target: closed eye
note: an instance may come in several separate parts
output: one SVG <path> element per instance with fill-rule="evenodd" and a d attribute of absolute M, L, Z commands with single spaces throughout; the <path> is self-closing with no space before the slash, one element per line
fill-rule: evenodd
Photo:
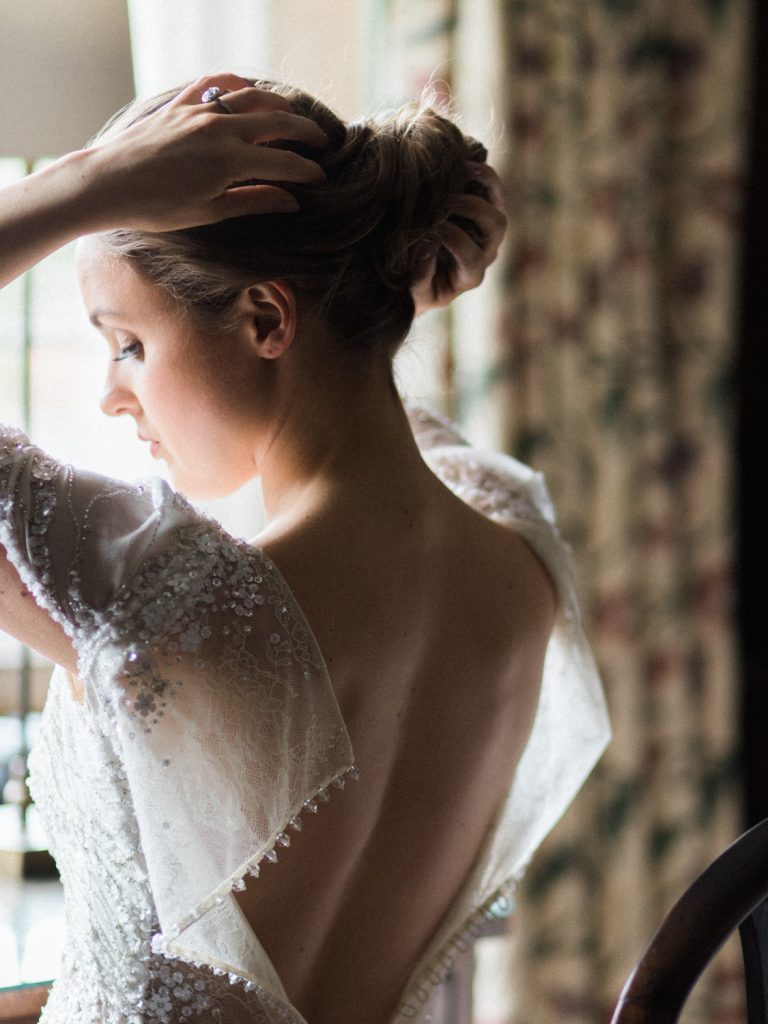
<path fill-rule="evenodd" d="M 142 343 L 137 340 L 120 349 L 120 356 L 114 357 L 113 361 L 120 361 L 140 355 L 142 348 Z"/>

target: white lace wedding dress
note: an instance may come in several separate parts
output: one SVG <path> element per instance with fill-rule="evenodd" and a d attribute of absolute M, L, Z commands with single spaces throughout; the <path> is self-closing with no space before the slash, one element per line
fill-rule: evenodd
<path fill-rule="evenodd" d="M 55 671 L 31 762 L 31 786 L 65 885 L 66 942 L 62 966 L 41 1019 L 44 1024 L 208 1024 L 302 1024 L 271 963 L 232 895 L 264 860 L 275 861 L 306 813 L 320 813 L 336 787 L 355 783 L 354 755 L 317 642 L 278 569 L 261 551 L 229 536 L 159 480 L 130 485 L 60 466 L 12 429 L 0 427 L 0 540 L 34 598 L 68 631 L 78 651 L 85 704 L 75 703 L 64 670 Z M 446 485 L 483 513 L 521 532 L 548 566 L 560 592 L 560 618 L 548 648 L 541 696 L 531 736 L 505 802 L 458 898 L 413 972 L 392 1023 L 434 1021 L 439 987 L 458 951 L 465 950 L 482 922 L 511 891 L 539 843 L 569 804 L 608 740 L 603 694 L 578 618 L 567 558 L 541 477 L 511 458 L 474 451 L 444 421 L 415 409 L 410 415 L 425 459 Z"/>

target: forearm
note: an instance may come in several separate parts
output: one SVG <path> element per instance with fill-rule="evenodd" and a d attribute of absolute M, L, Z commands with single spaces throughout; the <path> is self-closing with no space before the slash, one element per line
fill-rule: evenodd
<path fill-rule="evenodd" d="M 81 235 L 98 230 L 102 227 L 100 213 L 91 198 L 93 167 L 98 158 L 94 150 L 71 153 L 43 169 L 0 191 L 0 288 L 6 285 L 52 252 Z"/>
<path fill-rule="evenodd" d="M 77 673 L 77 654 L 63 628 L 38 604 L 20 578 L 17 571 L 8 559 L 5 548 L 0 544 L 0 629 L 54 662 L 61 665 L 71 672 Z"/>

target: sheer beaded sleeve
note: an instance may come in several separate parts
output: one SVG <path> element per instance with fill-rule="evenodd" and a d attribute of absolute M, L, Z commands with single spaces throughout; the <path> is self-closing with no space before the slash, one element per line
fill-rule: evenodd
<path fill-rule="evenodd" d="M 423 1015 L 436 979 L 446 973 L 457 950 L 466 947 L 466 939 L 478 933 L 478 921 L 493 916 L 500 900 L 511 893 L 537 847 L 566 810 L 611 738 L 605 701 L 596 666 L 583 631 L 572 579 L 570 554 L 557 531 L 553 507 L 542 475 L 507 455 L 480 451 L 469 446 L 454 425 L 428 410 L 413 405 L 407 409 L 414 434 L 427 464 L 451 490 L 482 514 L 519 532 L 533 548 L 550 574 L 559 595 L 559 617 L 547 649 L 540 698 L 531 735 L 510 788 L 482 852 L 457 901 L 413 973 L 408 988 L 410 994 L 396 1021 Z"/>
<path fill-rule="evenodd" d="M 279 990 L 279 981 L 269 978 L 262 949 L 232 895 L 265 860 L 276 860 L 305 808 L 312 811 L 354 771 L 351 747 L 319 649 L 301 611 L 275 566 L 260 550 L 232 538 L 159 480 L 131 485 L 64 467 L 28 443 L 18 432 L 0 426 L 0 541 L 33 597 L 66 629 L 76 648 L 86 704 L 95 728 L 111 741 L 124 768 L 161 929 L 155 950 L 227 971 Z"/>
<path fill-rule="evenodd" d="M 84 472 L 75 473 L 71 467 L 59 463 L 34 446 L 17 429 L 0 425 L 0 540 L 23 581 L 38 603 L 62 626 L 78 648 L 84 646 L 102 620 L 103 612 L 137 564 L 153 549 L 161 523 L 166 532 L 189 515 L 189 507 L 159 480 L 133 485 Z"/>

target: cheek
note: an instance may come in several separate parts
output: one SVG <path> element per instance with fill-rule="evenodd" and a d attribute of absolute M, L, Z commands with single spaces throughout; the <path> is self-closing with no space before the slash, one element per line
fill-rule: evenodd
<path fill-rule="evenodd" d="M 237 414 L 253 412 L 257 390 L 256 374 L 250 361 L 242 360 L 237 363 L 225 357 L 220 362 L 210 364 L 210 379 L 215 389 L 216 400 L 221 407 Z"/>
<path fill-rule="evenodd" d="M 208 481 L 217 493 L 205 496 L 219 496 L 240 486 L 252 470 L 254 444 L 253 417 L 249 415 L 250 407 L 238 402 L 234 389 L 225 387 L 218 381 L 212 384 L 210 378 L 191 387 L 188 381 L 174 394 L 172 423 L 177 459 L 200 481 Z"/>
<path fill-rule="evenodd" d="M 256 390 L 256 362 L 240 352 L 236 341 L 225 336 L 214 337 L 197 336 L 191 339 L 187 349 L 186 377 L 185 389 L 188 393 L 199 390 L 198 404 L 204 405 L 224 418 L 246 417 L 254 411 Z"/>

